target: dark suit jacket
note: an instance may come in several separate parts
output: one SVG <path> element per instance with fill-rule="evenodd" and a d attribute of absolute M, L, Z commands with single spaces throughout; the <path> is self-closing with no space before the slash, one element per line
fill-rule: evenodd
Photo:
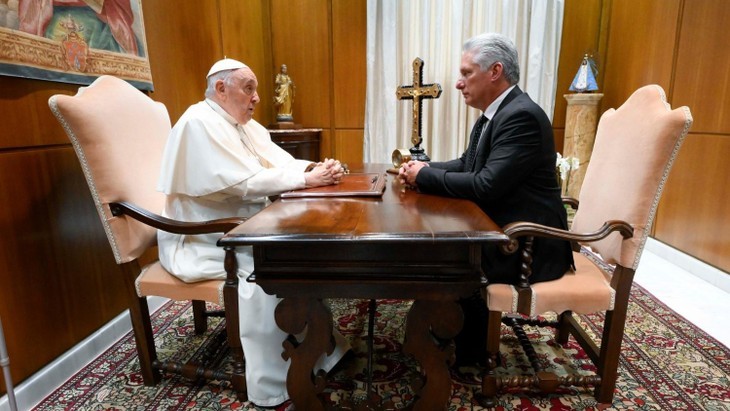
<path fill-rule="evenodd" d="M 567 229 L 566 211 L 562 203 L 555 168 L 556 155 L 551 124 L 544 111 L 516 86 L 503 101 L 484 131 L 478 146 L 473 170 L 465 170 L 466 151 L 460 158 L 445 162 L 433 162 L 419 171 L 416 181 L 418 188 L 422 192 L 473 200 L 500 226 L 517 221 L 529 221 L 559 228 Z M 558 278 L 564 274 L 573 263 L 571 247 L 567 241 L 549 240 L 537 237 L 534 246 L 532 283 Z M 519 273 L 519 253 L 506 257 L 493 247 L 487 247 L 483 252 L 483 268 L 490 282 L 513 283 Z"/>

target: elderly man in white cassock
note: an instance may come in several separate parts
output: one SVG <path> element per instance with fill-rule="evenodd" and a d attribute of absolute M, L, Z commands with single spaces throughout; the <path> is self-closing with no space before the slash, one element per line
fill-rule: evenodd
<path fill-rule="evenodd" d="M 290 190 L 336 184 L 342 178 L 343 170 L 339 162 L 331 159 L 317 164 L 296 159 L 272 142 L 269 132 L 252 118 L 256 104 L 260 101 L 257 91 L 257 77 L 247 65 L 232 59 L 224 59 L 214 63 L 207 76 L 207 87 L 204 100 L 189 107 L 172 129 L 164 152 L 158 190 L 167 194 L 164 216 L 184 221 L 198 221 L 235 216 L 251 216 L 269 204 L 269 197 Z M 245 369 L 249 399 L 258 406 L 275 406 L 287 401 L 286 376 L 290 362 L 282 359 L 282 343 L 287 335 L 275 324 L 274 311 L 280 299 L 265 293 L 258 285 L 244 281 L 254 268 L 251 247 L 239 247 L 238 251 L 239 279 L 240 334 L 246 362 Z M 160 231 L 158 235 L 160 261 L 164 267 L 183 281 L 192 282 L 207 279 L 225 279 L 223 250 L 215 245 L 220 235 L 177 235 Z M 331 355 L 321 357 L 316 368 L 328 371 L 338 362 L 349 348 L 347 341 L 335 331 L 336 348 Z"/>

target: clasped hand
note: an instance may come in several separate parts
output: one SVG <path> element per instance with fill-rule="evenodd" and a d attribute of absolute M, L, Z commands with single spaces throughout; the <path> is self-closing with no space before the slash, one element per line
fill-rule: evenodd
<path fill-rule="evenodd" d="M 334 184 L 338 184 L 341 180 L 344 174 L 344 170 L 341 164 L 338 160 L 324 158 L 326 159 L 322 162 L 317 163 L 313 169 L 305 174 L 305 179 L 306 187 L 316 187 Z"/>
<path fill-rule="evenodd" d="M 398 176 L 400 183 L 410 187 L 416 188 L 416 179 L 419 172 L 423 167 L 428 166 L 428 163 L 423 162 L 419 161 L 412 160 L 405 163 L 403 163 L 399 169 Z"/>

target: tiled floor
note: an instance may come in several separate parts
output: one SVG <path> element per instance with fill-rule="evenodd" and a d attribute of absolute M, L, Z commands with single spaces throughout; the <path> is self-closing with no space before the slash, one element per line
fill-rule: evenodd
<path fill-rule="evenodd" d="M 730 348 L 730 330 L 726 317 L 730 309 L 730 275 L 687 256 L 659 242 L 650 239 L 645 249 L 635 277 L 636 282 L 676 312 L 692 322 L 726 346 Z M 19 409 L 29 409 L 43 399 L 91 359 L 96 357 L 123 335 L 131 329 L 127 315 L 121 315 L 115 321 L 43 370 L 15 388 Z M 0 411 L 10 411 L 6 395 L 0 398 Z M 151 301 L 151 310 L 161 305 L 163 301 Z"/>

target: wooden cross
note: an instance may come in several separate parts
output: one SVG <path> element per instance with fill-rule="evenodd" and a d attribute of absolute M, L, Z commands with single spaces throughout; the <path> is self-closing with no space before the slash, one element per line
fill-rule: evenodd
<path fill-rule="evenodd" d="M 417 57 L 412 63 L 413 71 L 413 84 L 411 85 L 398 87 L 396 91 L 396 95 L 399 100 L 409 99 L 413 100 L 411 141 L 414 147 L 410 149 L 414 159 L 424 161 L 429 161 L 428 157 L 419 146 L 422 141 L 421 127 L 422 100 L 438 98 L 441 94 L 442 90 L 440 84 L 422 84 L 423 80 L 423 60 Z"/>

